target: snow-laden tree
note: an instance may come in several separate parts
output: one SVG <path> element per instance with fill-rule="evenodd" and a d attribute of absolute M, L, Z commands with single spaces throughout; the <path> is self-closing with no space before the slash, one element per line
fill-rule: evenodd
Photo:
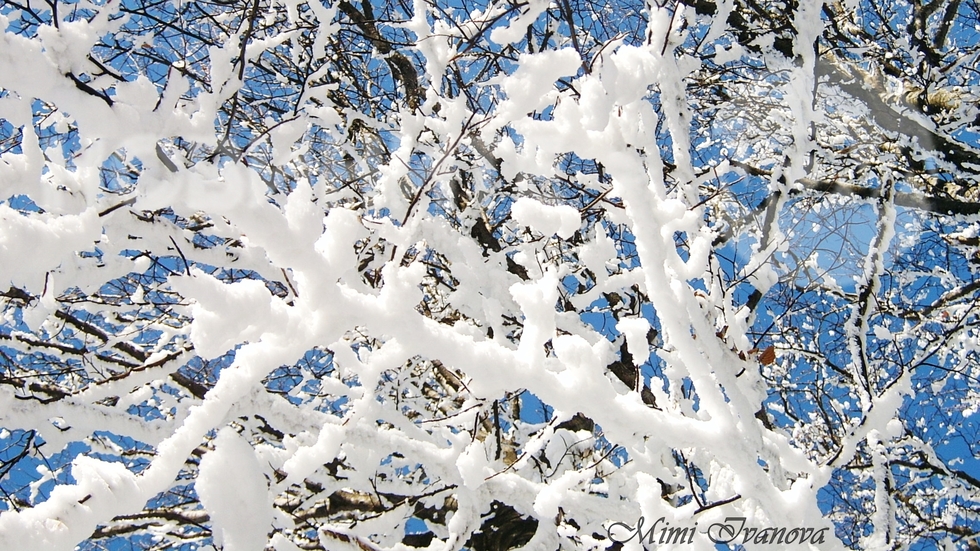
<path fill-rule="evenodd" d="M 662 526 L 695 527 L 677 548 L 714 549 L 720 525 L 746 527 L 730 545 L 774 548 L 777 529 L 810 529 L 812 549 L 972 548 L 980 531 L 978 442 L 980 301 L 979 7 L 975 0 L 716 1 L 351 2 L 347 0 L 0 0 L 0 491 L 0 549 L 387 549 L 617 549 L 664 545 Z"/>

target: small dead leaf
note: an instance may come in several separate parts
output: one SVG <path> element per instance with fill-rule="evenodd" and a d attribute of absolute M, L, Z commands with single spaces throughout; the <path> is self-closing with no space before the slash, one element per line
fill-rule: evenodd
<path fill-rule="evenodd" d="M 758 357 L 760 362 L 764 365 L 770 365 L 775 362 L 776 356 L 774 346 L 771 345 L 764 349 Z"/>

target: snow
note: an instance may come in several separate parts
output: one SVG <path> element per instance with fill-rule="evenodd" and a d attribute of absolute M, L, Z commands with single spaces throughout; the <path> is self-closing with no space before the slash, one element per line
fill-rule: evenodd
<path fill-rule="evenodd" d="M 562 77 L 575 74 L 581 67 L 581 59 L 575 50 L 568 48 L 557 50 L 540 52 L 532 55 L 522 54 L 518 62 L 518 69 L 511 74 L 500 78 L 500 86 L 508 99 L 500 108 L 502 118 L 522 118 L 553 103 L 558 96 L 558 92 L 555 88 L 555 81 Z"/>
<path fill-rule="evenodd" d="M 48 272 L 57 269 L 64 258 L 71 257 L 76 250 L 90 251 L 103 234 L 96 209 L 88 209 L 81 213 L 60 216 L 45 214 L 23 214 L 0 203 L 0 223 L 4 228 L 0 236 L 0 280 L 40 295 L 44 290 Z M 24 258 L 30 258 L 32 262 L 23 262 Z M 49 293 L 56 293 L 53 288 Z"/>
<path fill-rule="evenodd" d="M 706 475 L 706 500 L 741 499 L 702 512 L 702 525 L 736 514 L 775 526 L 826 523 L 815 497 L 834 471 L 864 450 L 873 452 L 876 513 L 868 547 L 884 544 L 895 524 L 885 491 L 885 450 L 906 433 L 897 414 L 913 386 L 906 373 L 885 390 L 860 396 L 859 416 L 841 428 L 841 451 L 831 465 L 805 447 L 806 430 L 768 429 L 757 417 L 769 390 L 757 357 L 756 313 L 744 305 L 745 286 L 766 294 L 787 277 L 776 260 L 796 252 L 782 218 L 790 186 L 810 174 L 811 126 L 823 122 L 815 101 L 815 54 L 803 47 L 800 64 L 780 60 L 770 51 L 760 59 L 788 78 L 775 120 L 786 121 L 784 149 L 768 184 L 782 193 L 773 225 L 744 237 L 757 240 L 749 258 L 720 269 L 711 227 L 720 198 L 704 196 L 732 167 L 705 173 L 692 156 L 692 118 L 699 116 L 690 89 L 704 67 L 682 48 L 693 8 L 659 9 L 650 3 L 648 43 L 615 38 L 588 63 L 570 46 L 502 58 L 512 72 L 475 85 L 484 100 L 457 93 L 444 74 L 466 48 L 519 43 L 551 3 L 532 0 L 515 13 L 502 3 L 469 15 L 415 1 L 413 19 L 399 26 L 417 37 L 417 46 L 400 46 L 424 57 L 425 100 L 418 110 L 402 106 L 376 118 L 329 99 L 347 81 L 303 88 L 298 107 L 282 116 L 242 122 L 268 128 L 241 154 L 202 159 L 220 140 L 214 124 L 245 84 L 238 77 L 238 55 L 256 64 L 270 48 L 303 63 L 294 29 L 274 36 L 228 35 L 207 50 L 209 91 L 178 73 L 195 60 L 178 60 L 162 85 L 141 76 L 113 84 L 113 106 L 74 87 L 63 73 L 91 71 L 91 45 L 114 28 L 109 7 L 90 20 L 41 29 L 35 40 L 4 32 L 0 49 L 3 120 L 23 131 L 21 150 L 2 153 L 0 179 L 11 193 L 29 196 L 44 212 L 23 212 L 0 203 L 0 283 L 30 292 L 32 301 L 7 316 L 10 346 L 33 352 L 18 336 L 59 333 L 58 309 L 106 315 L 99 325 L 125 327 L 107 339 L 76 330 L 77 340 L 108 356 L 84 361 L 72 394 L 47 402 L 19 399 L 11 387 L 0 390 L 0 422 L 5 427 L 37 427 L 48 447 L 58 449 L 105 429 L 156 448 L 147 466 L 136 475 L 120 464 L 81 455 L 72 464 L 73 483 L 57 484 L 46 502 L 0 515 L 0 549 L 71 549 L 118 515 L 135 513 L 175 483 L 194 450 L 205 449 L 194 483 L 218 546 L 228 550 L 298 549 L 280 529 L 293 522 L 277 499 L 320 483 L 323 495 L 347 487 L 387 495 L 416 494 L 421 483 L 397 473 L 420 464 L 427 479 L 451 487 L 425 504 L 451 497 L 459 504 L 434 547 L 459 548 L 480 525 L 491 500 L 500 499 L 540 522 L 529 548 L 559 548 L 554 518 L 569 515 L 560 532 L 586 539 L 610 519 L 632 523 L 639 514 L 683 524 L 699 505 L 676 506 L 662 496 L 660 483 L 691 484 L 675 460 L 679 452 Z M 410 503 L 352 525 L 320 527 L 325 546 L 358 548 L 358 540 L 397 549 Z M 554 415 L 533 427 L 513 418 L 502 431 L 503 458 L 487 428 L 492 406 L 522 391 L 539 398 Z M 845 335 L 856 367 L 871 334 L 888 346 L 907 331 L 854 306 Z M 293 27 L 315 17 L 314 58 L 332 49 L 336 8 L 277 0 Z M 878 292 L 895 229 L 896 208 L 887 203 L 880 210 L 880 246 L 869 249 L 856 284 Z M 609 373 L 621 342 L 620 333 L 636 366 L 654 365 L 655 408 Z M 178 371 L 188 362 L 221 357 L 235 353 L 203 398 L 177 389 Z M 100 167 L 112 155 L 142 164 L 134 190 L 115 196 L 100 187 Z M 313 348 L 330 351 L 331 370 L 314 375 L 300 367 L 284 392 L 269 390 L 269 373 L 288 370 Z M 583 321 L 582 313 L 609 293 L 626 291 L 643 304 L 619 303 L 614 328 Z M 604 439 L 630 460 L 598 459 L 598 436 L 556 428 L 579 412 L 598 424 Z M 808 3 L 796 14 L 797 44 L 811 44 L 822 28 L 818 3 Z M 117 278 L 130 294 L 111 307 L 65 296 L 94 292 Z M 463 171 L 469 171 L 469 203 L 455 212 L 445 189 Z M 78 131 L 79 151 L 43 146 L 40 133 Z M 327 166 L 306 165 L 311 130 L 324 131 Z M 706 41 L 722 40 L 734 2 L 720 2 Z M 726 39 L 715 47 L 715 63 L 733 62 L 751 53 Z M 493 221 L 497 248 L 475 241 L 470 231 L 479 218 Z M 33 97 L 58 106 L 47 126 L 34 129 Z M 280 443 L 260 440 L 252 427 L 259 415 L 284 433 Z M 378 131 L 350 140 L 343 123 L 360 119 Z M 576 154 L 587 172 L 551 178 Z M 358 180 L 348 187 L 340 157 L 350 153 Z M 162 418 L 150 421 L 129 412 L 155 404 Z M 327 477 L 322 469 L 339 458 L 346 464 L 342 477 Z M 309 83 L 337 78 L 329 66 L 312 72 Z M 211 224 L 198 234 L 173 221 L 177 218 Z M 270 192 L 269 173 L 286 182 L 290 193 Z M 790 342 L 780 349 L 780 363 L 806 347 Z M 828 272 L 815 276 L 831 291 L 845 295 Z M 652 319 L 660 330 L 655 350 L 647 340 Z M 145 354 L 127 358 L 121 344 L 137 345 Z M 158 147 L 178 167 L 175 172 L 158 159 Z M 227 245 L 201 247 L 203 236 Z M 569 292 L 567 283 L 582 281 L 582 292 Z M 686 252 L 676 248 L 676 234 L 686 238 Z M 581 212 L 596 191 L 604 196 Z"/>
<path fill-rule="evenodd" d="M 265 475 L 252 448 L 234 429 L 227 427 L 220 430 L 214 441 L 214 450 L 205 454 L 201 461 L 195 487 L 201 503 L 209 513 L 216 545 L 221 546 L 228 551 L 261 551 L 265 548 L 272 525 L 273 512 Z"/>
<path fill-rule="evenodd" d="M 575 209 L 566 205 L 550 206 L 530 198 L 522 197 L 513 203 L 511 213 L 517 222 L 547 236 L 557 235 L 566 240 L 579 229 L 581 222 L 579 212 Z"/>
<path fill-rule="evenodd" d="M 555 335 L 555 323 L 554 306 L 558 297 L 558 282 L 555 274 L 549 274 L 538 281 L 513 285 L 510 289 L 511 294 L 520 307 L 525 319 L 525 327 L 519 347 L 519 353 L 534 363 L 539 363 L 543 358 L 544 350 L 543 345 Z"/>
<path fill-rule="evenodd" d="M 170 284 L 183 294 L 197 299 L 191 310 L 194 320 L 189 334 L 201 357 L 212 358 L 219 356 L 242 341 L 258 341 L 271 327 L 289 323 L 285 303 L 278 301 L 270 302 L 268 290 L 262 282 L 251 280 L 239 281 L 226 288 L 224 283 L 206 273 L 195 269 L 191 277 L 175 278 Z"/>
<path fill-rule="evenodd" d="M 509 21 L 507 27 L 497 27 L 492 30 L 489 39 L 499 44 L 508 44 L 518 41 L 525 35 L 527 27 L 531 25 L 551 4 L 551 0 L 530 0 L 518 16 Z"/>
<path fill-rule="evenodd" d="M 464 487 L 475 490 L 483 486 L 485 480 L 495 473 L 490 464 L 489 458 L 483 442 L 477 440 L 473 442 L 460 454 L 455 463 L 455 465 L 458 470 L 460 478 Z"/>
<path fill-rule="evenodd" d="M 536 514 L 541 518 L 553 518 L 558 514 L 558 510 L 563 501 L 573 497 L 579 486 L 591 479 L 591 473 L 575 470 L 571 470 L 566 472 L 542 489 L 534 501 L 533 507 Z"/>
<path fill-rule="evenodd" d="M 272 162 L 276 164 L 284 164 L 290 161 L 303 150 L 293 151 L 293 145 L 307 132 L 307 125 L 306 121 L 296 119 L 276 126 L 274 130 L 270 132 L 270 138 L 274 154 Z"/>
<path fill-rule="evenodd" d="M 82 455 L 72 461 L 72 475 L 75 480 L 75 485 L 57 485 L 45 502 L 18 514 L 7 513 L 0 515 L 0 544 L 5 549 L 28 549 L 69 550 L 91 534 L 90 524 L 105 515 L 113 516 L 142 507 L 143 502 L 133 498 L 137 484 L 136 477 L 121 464 L 105 462 Z M 103 504 L 97 509 L 93 507 L 96 503 Z"/>

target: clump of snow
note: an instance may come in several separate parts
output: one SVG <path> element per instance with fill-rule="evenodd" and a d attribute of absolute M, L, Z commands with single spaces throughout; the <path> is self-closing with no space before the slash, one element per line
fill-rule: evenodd
<path fill-rule="evenodd" d="M 616 327 L 618 331 L 624 334 L 626 338 L 628 350 L 633 357 L 633 360 L 636 365 L 642 365 L 649 359 L 650 349 L 646 336 L 650 329 L 650 324 L 645 318 L 624 318 L 619 320 Z"/>
<path fill-rule="evenodd" d="M 210 515 L 215 543 L 228 551 L 261 551 L 265 548 L 272 525 L 273 513 L 265 477 L 252 447 L 232 429 L 227 427 L 220 430 L 215 442 L 215 450 L 204 455 L 201 461 L 195 487 L 201 502 Z"/>
<path fill-rule="evenodd" d="M 568 48 L 558 50 L 521 55 L 517 71 L 501 79 L 501 87 L 508 97 L 508 101 L 501 105 L 504 117 L 521 118 L 552 103 L 559 95 L 554 86 L 555 81 L 562 77 L 576 74 L 581 65 L 581 59 L 576 51 Z"/>
<path fill-rule="evenodd" d="M 531 0 L 526 4 L 527 8 L 517 17 L 513 19 L 507 27 L 499 27 L 493 30 L 490 34 L 490 39 L 498 44 L 508 44 L 519 40 L 526 34 L 526 28 L 530 25 L 547 9 L 550 4 L 550 0 Z"/>
<path fill-rule="evenodd" d="M 116 94 L 114 100 L 117 104 L 121 103 L 130 105 L 140 111 L 151 111 L 155 108 L 156 104 L 159 99 L 156 88 L 150 80 L 141 74 L 139 77 L 132 81 L 118 84 L 116 87 Z"/>
<path fill-rule="evenodd" d="M 483 442 L 477 440 L 471 443 L 459 456 L 456 461 L 456 466 L 463 483 L 466 488 L 475 489 L 481 486 L 486 478 L 493 474 Z"/>
<path fill-rule="evenodd" d="M 892 419 L 886 424 L 885 429 L 885 433 L 892 438 L 899 438 L 904 434 L 905 430 L 902 422 L 898 419 Z"/>
<path fill-rule="evenodd" d="M 510 286 L 510 292 L 514 299 L 519 305 L 525 317 L 525 327 L 519 347 L 520 352 L 528 359 L 540 359 L 543 353 L 543 344 L 554 336 L 556 327 L 554 305 L 558 297 L 558 282 L 553 273 L 539 280 Z"/>
<path fill-rule="evenodd" d="M 524 197 L 517 200 L 512 207 L 512 215 L 518 223 L 548 236 L 557 235 L 562 238 L 567 238 L 580 228 L 581 221 L 578 210 L 566 205 L 552 206 L 541 203 L 533 199 Z"/>
<path fill-rule="evenodd" d="M 257 341 L 267 329 L 278 322 L 285 325 L 287 321 L 286 305 L 280 301 L 270 301 L 270 294 L 263 283 L 253 280 L 247 280 L 226 284 L 210 275 L 194 269 L 194 277 L 173 277 L 170 284 L 187 297 L 194 297 L 197 301 L 191 309 L 194 317 L 191 327 L 191 337 L 201 357 L 210 358 L 219 356 L 242 341 Z"/>
<path fill-rule="evenodd" d="M 586 369 L 590 367 L 590 360 L 594 354 L 592 348 L 586 340 L 580 336 L 576 335 L 562 335 L 552 339 L 555 354 L 565 367 L 572 368 L 572 372 L 563 373 L 563 377 L 576 377 L 574 369 Z"/>
<path fill-rule="evenodd" d="M 76 215 L 53 216 L 46 214 L 25 215 L 0 203 L 0 226 L 3 230 L 0 234 L 0 281 L 17 286 L 38 294 L 43 291 L 48 271 L 58 267 L 65 258 L 71 258 L 77 250 L 91 250 L 101 235 L 101 227 L 95 208 Z M 23 262 L 29 258 L 32 262 Z"/>
<path fill-rule="evenodd" d="M 275 164 L 281 164 L 289 161 L 304 150 L 308 146 L 301 146 L 298 150 L 294 151 L 291 147 L 306 133 L 308 125 L 305 120 L 300 119 L 287 122 L 279 125 L 269 132 L 270 138 L 273 148 L 273 152 L 274 156 L 272 162 Z"/>
<path fill-rule="evenodd" d="M 72 474 L 76 484 L 56 486 L 47 500 L 39 505 L 16 514 L 8 512 L 0 516 L 0 549 L 25 549 L 69 550 L 91 534 L 90 523 L 106 514 L 110 517 L 140 507 L 145 500 L 140 501 L 136 477 L 121 464 L 106 462 L 82 455 L 72 461 Z M 96 509 L 91 505 L 100 501 L 106 503 L 106 508 Z"/>

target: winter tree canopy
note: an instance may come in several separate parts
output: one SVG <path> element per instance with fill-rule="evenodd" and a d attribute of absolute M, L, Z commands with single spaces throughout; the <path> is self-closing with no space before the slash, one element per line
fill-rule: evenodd
<path fill-rule="evenodd" d="M 980 523 L 980 162 L 980 4 L 975 0 L 607 0 L 398 0 L 0 0 L 0 550 L 224 549 L 228 551 L 602 549 L 975 549 Z"/>

